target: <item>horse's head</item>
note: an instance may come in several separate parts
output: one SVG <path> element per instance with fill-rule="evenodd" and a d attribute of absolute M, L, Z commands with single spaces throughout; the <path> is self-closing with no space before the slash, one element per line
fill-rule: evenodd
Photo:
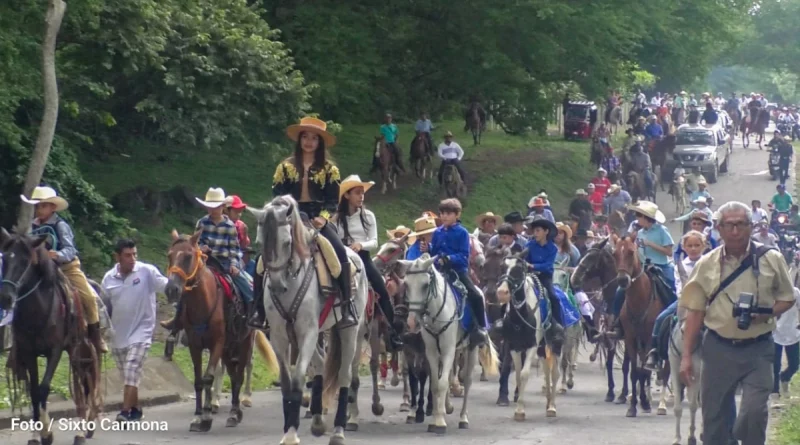
<path fill-rule="evenodd" d="M 308 235 L 300 214 L 297 202 L 289 194 L 275 198 L 264 206 L 262 210 L 247 208 L 258 219 L 258 234 L 257 241 L 262 243 L 262 261 L 266 269 L 275 270 L 282 270 L 291 264 L 292 258 L 296 255 L 301 261 L 309 257 Z"/>
<path fill-rule="evenodd" d="M 509 247 L 502 247 L 498 248 L 490 248 L 486 253 L 486 259 L 481 270 L 480 279 L 482 284 L 485 284 L 484 294 L 488 301 L 496 299 L 496 284 L 499 278 L 502 274 L 503 264 L 503 260 L 506 256 L 510 255 L 511 251 Z"/>
<path fill-rule="evenodd" d="M 399 260 L 397 264 L 396 271 L 398 277 L 403 278 L 406 286 L 405 301 L 408 307 L 409 313 L 421 316 L 425 314 L 428 310 L 428 304 L 433 300 L 444 294 L 443 279 L 434 266 L 437 257 L 431 257 L 426 253 L 416 260 L 412 261 L 403 260 Z M 414 328 L 411 318 L 409 320 L 412 332 Z"/>
<path fill-rule="evenodd" d="M 623 237 L 616 243 L 613 255 L 617 269 L 617 280 L 621 289 L 628 289 L 635 279 L 635 275 L 639 272 L 641 267 L 638 254 L 638 249 L 633 240 L 629 237 Z"/>
<path fill-rule="evenodd" d="M 206 257 L 202 252 L 198 245 L 198 241 L 202 231 L 198 231 L 191 236 L 181 235 L 174 229 L 171 233 L 172 241 L 168 254 L 168 266 L 167 275 L 168 281 L 165 287 L 165 293 L 169 301 L 177 301 L 183 292 L 193 289 L 197 284 L 199 272 L 204 267 Z"/>
<path fill-rule="evenodd" d="M 518 290 L 522 289 L 525 283 L 527 277 L 528 265 L 524 259 L 527 255 L 527 248 L 521 252 L 513 256 L 507 257 L 503 260 L 502 275 L 500 278 L 496 293 L 499 304 L 507 304 L 516 295 Z"/>
<path fill-rule="evenodd" d="M 407 251 L 407 247 L 408 233 L 401 238 L 390 240 L 383 244 L 379 249 L 375 257 L 373 257 L 373 262 L 379 270 L 385 273 L 391 271 L 398 261 L 404 259 Z"/>
<path fill-rule="evenodd" d="M 606 281 L 606 276 L 616 272 L 609 238 L 605 238 L 600 242 L 594 245 L 588 250 L 575 269 L 570 278 L 571 285 L 576 289 L 582 289 L 584 283 L 594 278 L 598 278 L 602 281 Z"/>
<path fill-rule="evenodd" d="M 0 309 L 7 311 L 13 310 L 16 303 L 36 290 L 44 279 L 51 283 L 55 281 L 56 276 L 54 263 L 50 259 L 44 244 L 48 237 L 31 237 L 15 234 L 10 234 L 4 229 L 0 227 L 0 278 L 2 278 L 2 286 L 0 286 Z"/>
<path fill-rule="evenodd" d="M 480 270 L 485 264 L 486 259 L 484 251 L 484 247 L 479 240 L 477 236 L 470 235 L 470 266 L 476 269 L 476 270 Z"/>

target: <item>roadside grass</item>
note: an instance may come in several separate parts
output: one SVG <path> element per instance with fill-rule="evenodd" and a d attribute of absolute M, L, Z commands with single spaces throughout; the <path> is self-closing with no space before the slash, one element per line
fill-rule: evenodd
<path fill-rule="evenodd" d="M 787 404 L 786 408 L 780 411 L 771 410 L 770 414 L 775 425 L 773 430 L 773 434 L 768 434 L 768 437 L 773 438 L 777 445 L 793 445 L 800 444 L 800 394 L 796 388 L 800 387 L 800 375 L 795 375 L 792 382 L 792 389 L 790 388 L 791 395 L 788 400 L 782 397 L 781 402 Z M 771 443 L 773 440 L 767 440 Z M 784 367 L 786 363 L 784 359 Z"/>

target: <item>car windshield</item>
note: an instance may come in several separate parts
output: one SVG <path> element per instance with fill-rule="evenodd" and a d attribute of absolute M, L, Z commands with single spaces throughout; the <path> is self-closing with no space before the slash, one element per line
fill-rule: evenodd
<path fill-rule="evenodd" d="M 566 118 L 572 120 L 583 120 L 587 118 L 587 107 L 579 106 L 571 106 L 567 108 Z"/>
<path fill-rule="evenodd" d="M 712 133 L 703 131 L 701 132 L 693 131 L 695 132 L 678 132 L 676 140 L 676 145 L 714 145 L 714 138 Z"/>

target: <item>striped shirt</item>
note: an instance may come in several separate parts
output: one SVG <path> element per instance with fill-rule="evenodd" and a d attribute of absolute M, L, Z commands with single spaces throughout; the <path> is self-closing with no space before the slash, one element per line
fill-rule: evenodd
<path fill-rule="evenodd" d="M 223 220 L 219 224 L 215 224 L 208 215 L 198 220 L 195 230 L 202 230 L 198 244 L 201 246 L 208 246 L 211 250 L 211 254 L 220 264 L 226 271 L 232 266 L 241 270 L 240 260 L 242 256 L 242 253 L 239 242 L 237 229 L 234 223 L 227 216 L 223 216 Z"/>

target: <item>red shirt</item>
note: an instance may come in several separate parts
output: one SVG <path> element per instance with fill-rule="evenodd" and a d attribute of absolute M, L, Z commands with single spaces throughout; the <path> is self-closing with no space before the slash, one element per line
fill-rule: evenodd
<path fill-rule="evenodd" d="M 604 195 L 595 189 L 595 192 L 591 194 L 588 198 L 589 201 L 592 205 L 593 210 L 595 214 L 603 214 L 603 207 Z"/>
<path fill-rule="evenodd" d="M 601 196 L 606 196 L 608 189 L 612 185 L 607 177 L 596 177 L 592 179 L 591 183 L 595 185 L 596 193 L 601 193 Z"/>
<path fill-rule="evenodd" d="M 248 234 L 248 227 L 242 220 L 238 220 L 234 223 L 237 230 L 238 236 L 238 240 L 243 254 L 250 245 L 251 241 Z"/>

